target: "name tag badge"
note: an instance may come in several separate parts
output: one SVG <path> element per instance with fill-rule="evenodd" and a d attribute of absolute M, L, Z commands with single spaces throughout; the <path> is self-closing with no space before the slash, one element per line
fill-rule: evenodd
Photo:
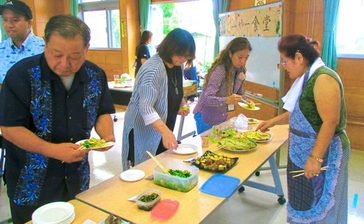
<path fill-rule="evenodd" d="M 235 109 L 235 105 L 233 104 L 228 104 L 228 112 L 236 110 Z"/>

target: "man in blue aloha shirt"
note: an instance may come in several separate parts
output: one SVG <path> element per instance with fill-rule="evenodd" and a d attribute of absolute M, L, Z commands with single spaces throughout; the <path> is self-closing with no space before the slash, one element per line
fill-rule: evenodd
<path fill-rule="evenodd" d="M 17 62 L 24 58 L 39 54 L 43 52 L 44 48 L 44 40 L 41 38 L 34 35 L 31 30 L 32 18 L 32 12 L 30 8 L 26 4 L 21 1 L 15 0 L 11 0 L 13 1 L 8 1 L 3 5 L 0 6 L 0 15 L 1 13 L 4 28 L 9 38 L 5 40 L 0 43 L 0 85 L 2 84 L 6 74 L 9 69 Z"/>
<path fill-rule="evenodd" d="M 96 65 L 86 60 L 86 54 L 89 48 L 90 30 L 84 22 L 73 16 L 55 16 L 50 19 L 45 28 L 45 37 L 46 45 L 44 53 L 24 59 L 13 66 L 8 72 L 5 78 L 0 95 L 0 124 L 5 141 L 3 145 L 6 150 L 5 175 L 13 223 L 24 223 L 30 220 L 34 210 L 43 205 L 51 202 L 72 200 L 79 193 L 89 188 L 90 174 L 88 159 L 88 150 L 79 150 L 80 145 L 74 143 L 83 139 L 88 139 L 93 127 L 99 136 L 107 141 L 115 141 L 113 129 L 113 123 L 110 114 L 115 112 L 104 71 Z"/>

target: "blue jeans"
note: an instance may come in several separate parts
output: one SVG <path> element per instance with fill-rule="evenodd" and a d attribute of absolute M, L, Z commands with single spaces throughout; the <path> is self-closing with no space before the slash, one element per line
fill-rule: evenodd
<path fill-rule="evenodd" d="M 205 131 L 211 129 L 213 126 L 204 122 L 202 119 L 201 112 L 197 112 L 199 113 L 194 114 L 194 118 L 196 123 L 197 133 L 200 134 Z"/>

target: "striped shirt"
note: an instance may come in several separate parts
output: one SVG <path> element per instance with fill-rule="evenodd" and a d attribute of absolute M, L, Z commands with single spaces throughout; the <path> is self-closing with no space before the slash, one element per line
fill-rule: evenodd
<path fill-rule="evenodd" d="M 166 70 L 162 59 L 156 54 L 144 63 L 141 67 L 136 78 L 134 89 L 125 115 L 124 124 L 122 146 L 122 160 L 123 170 L 127 169 L 127 161 L 129 150 L 129 141 L 128 136 L 131 130 L 134 129 L 134 147 L 135 165 L 136 165 L 148 159 L 147 150 L 155 155 L 162 136 L 150 125 L 160 118 L 165 124 L 167 119 L 168 109 L 168 79 Z"/>
<path fill-rule="evenodd" d="M 45 44 L 43 39 L 34 35 L 31 31 L 25 40 L 19 48 L 14 45 L 11 37 L 5 40 L 0 43 L 0 84 L 2 84 L 4 79 L 7 72 L 14 64 L 23 59 L 28 57 L 42 53 L 44 49 Z"/>

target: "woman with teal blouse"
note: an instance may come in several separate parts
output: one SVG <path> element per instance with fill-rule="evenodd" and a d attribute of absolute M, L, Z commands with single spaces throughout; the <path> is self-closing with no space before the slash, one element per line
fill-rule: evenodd
<path fill-rule="evenodd" d="M 325 66 L 318 53 L 302 35 L 287 35 L 280 40 L 278 47 L 281 57 L 283 66 L 287 71 L 290 77 L 296 80 L 287 94 L 283 99 L 284 107 L 288 112 L 259 124 L 257 129 L 264 131 L 275 125 L 289 123 L 290 127 L 287 170 L 288 202 L 288 223 L 347 223 L 348 164 L 350 145 L 345 131 L 346 123 L 346 112 L 343 86 L 339 76 L 336 72 Z M 294 178 L 290 171 L 304 169 L 304 175 Z M 321 170 L 325 165 L 328 170 Z"/>

